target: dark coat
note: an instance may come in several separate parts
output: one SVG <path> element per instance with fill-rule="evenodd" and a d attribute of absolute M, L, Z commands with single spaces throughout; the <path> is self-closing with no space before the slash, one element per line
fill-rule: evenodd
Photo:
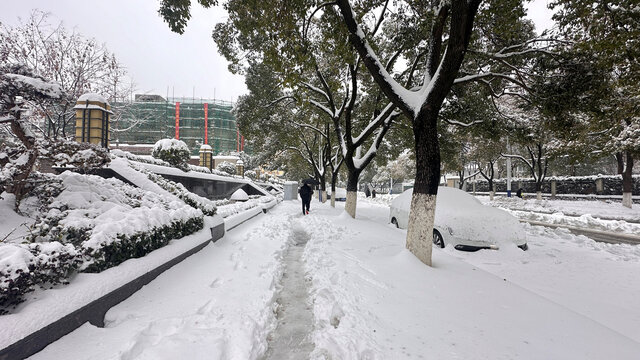
<path fill-rule="evenodd" d="M 307 201 L 311 199 L 312 191 L 312 190 L 309 186 L 305 184 L 300 188 L 299 193 L 302 199 L 303 200 L 307 200 Z"/>

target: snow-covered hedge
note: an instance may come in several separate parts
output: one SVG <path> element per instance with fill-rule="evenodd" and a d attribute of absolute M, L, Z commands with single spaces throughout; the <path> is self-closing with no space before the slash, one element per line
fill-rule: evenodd
<path fill-rule="evenodd" d="M 212 201 L 206 198 L 200 196 L 189 191 L 181 184 L 168 180 L 161 176 L 154 174 L 143 169 L 140 170 L 146 172 L 149 179 L 160 186 L 165 190 L 175 195 L 192 207 L 201 210 L 206 216 L 212 216 L 216 214 L 216 204 Z"/>
<path fill-rule="evenodd" d="M 190 158 L 190 153 L 188 147 L 183 141 L 175 139 L 162 139 L 156 142 L 152 151 L 152 156 L 167 162 L 168 163 L 185 171 L 189 171 L 188 162 Z"/>
<path fill-rule="evenodd" d="M 274 197 L 266 196 L 254 195 L 250 195 L 248 201 L 239 202 L 233 203 L 226 201 L 228 203 L 225 205 L 218 205 L 218 213 L 224 218 L 228 217 L 235 214 L 248 210 L 252 208 L 260 206 L 264 203 L 269 203 L 267 202 L 273 201 Z"/>
<path fill-rule="evenodd" d="M 82 269 L 86 272 L 100 272 L 104 270 L 117 265 L 129 259 L 141 257 L 156 249 L 160 248 L 168 244 L 170 240 L 185 237 L 203 228 L 203 217 L 194 217 L 188 219 L 175 221 L 170 224 L 159 227 L 155 227 L 149 231 L 143 231 L 130 235 L 118 235 L 117 240 L 109 243 L 100 243 L 97 248 L 87 248 L 86 252 L 92 260 Z"/>
<path fill-rule="evenodd" d="M 128 259 L 142 256 L 166 244 L 172 239 L 181 238 L 203 228 L 203 212 L 168 194 L 159 194 L 128 185 L 117 179 L 106 179 L 96 176 L 65 172 L 58 176 L 41 175 L 50 181 L 44 181 L 31 192 L 36 195 L 26 200 L 32 212 L 39 215 L 28 239 L 32 244 L 0 244 L 0 313 L 6 312 L 8 308 L 21 302 L 24 294 L 34 290 L 36 285 L 43 287 L 66 282 L 68 275 L 75 271 L 98 272 L 121 263 Z"/>
<path fill-rule="evenodd" d="M 65 245 L 58 242 L 51 243 L 13 244 L 3 244 L 0 248 L 0 315 L 7 313 L 7 309 L 22 302 L 25 294 L 34 290 L 36 286 L 45 287 L 68 283 L 66 279 L 72 272 L 78 269 L 82 262 L 82 258 L 73 245 L 69 244 Z"/>
<path fill-rule="evenodd" d="M 622 195 L 622 177 L 619 175 L 594 175 L 590 176 L 556 176 L 546 177 L 542 184 L 542 193 L 551 193 L 551 185 L 552 181 L 556 181 L 556 190 L 557 194 L 579 194 L 618 195 Z M 512 178 L 512 190 L 516 190 L 521 187 L 524 192 L 535 192 L 535 180 L 531 178 Z M 488 182 L 484 179 L 475 179 L 476 187 L 476 191 L 484 192 L 489 191 Z M 493 179 L 497 192 L 506 192 L 506 179 Z M 635 195 L 640 195 L 640 175 L 633 175 L 634 182 L 632 192 Z M 597 191 L 596 180 L 602 180 L 602 191 Z M 470 180 L 466 191 L 471 191 L 473 186 L 474 180 Z"/>
<path fill-rule="evenodd" d="M 129 152 L 123 151 L 119 149 L 111 149 L 111 155 L 118 157 L 125 158 L 132 161 L 162 166 L 166 166 L 171 167 L 173 165 L 163 160 L 152 157 L 136 155 Z M 211 174 L 229 177 L 234 177 L 225 172 L 219 171 L 215 169 L 211 169 L 211 170 L 206 167 L 187 164 L 188 169 L 192 171 Z"/>

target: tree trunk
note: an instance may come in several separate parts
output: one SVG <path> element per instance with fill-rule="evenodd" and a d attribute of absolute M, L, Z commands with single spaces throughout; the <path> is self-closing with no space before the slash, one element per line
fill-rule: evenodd
<path fill-rule="evenodd" d="M 494 200 L 495 192 L 494 186 L 492 178 L 488 178 L 489 192 L 491 202 L 492 201 Z"/>
<path fill-rule="evenodd" d="M 623 198 L 622 205 L 629 208 L 632 208 L 632 198 L 633 182 L 632 171 L 634 163 L 633 157 L 628 153 L 624 155 L 620 153 L 615 155 L 618 161 L 618 172 L 622 177 L 622 182 Z M 626 159 L 626 164 L 624 163 Z"/>
<path fill-rule="evenodd" d="M 414 129 L 416 164 L 416 176 L 413 191 L 407 234 L 406 247 L 419 259 L 428 266 L 432 265 L 431 259 L 436 200 L 440 174 L 440 153 L 436 127 L 438 110 L 434 109 L 430 111 L 421 112 L 414 122 Z"/>
<path fill-rule="evenodd" d="M 27 131 L 23 128 L 24 124 L 21 119 L 21 112 L 20 110 L 15 113 L 15 120 L 12 121 L 10 125 L 13 132 L 26 148 L 27 160 L 24 164 L 18 166 L 18 170 L 15 176 L 13 177 L 11 186 L 6 190 L 15 195 L 15 208 L 16 212 L 20 213 L 19 208 L 20 202 L 27 192 L 26 186 L 27 184 L 27 180 L 33 169 L 38 157 L 38 152 L 35 146 L 35 139 L 29 135 Z"/>
<path fill-rule="evenodd" d="M 541 192 L 542 184 L 542 178 L 537 178 L 540 179 L 536 181 L 535 185 L 536 195 L 536 199 L 538 200 L 542 200 L 542 190 Z"/>
<path fill-rule="evenodd" d="M 336 190 L 335 179 L 332 180 L 331 188 L 331 192 L 332 196 L 331 201 L 331 207 L 335 208 L 335 198 Z"/>
<path fill-rule="evenodd" d="M 356 214 L 358 183 L 359 179 L 360 171 L 356 169 L 352 169 L 348 168 L 347 193 L 346 201 L 345 206 L 345 211 L 353 218 L 355 218 Z"/>

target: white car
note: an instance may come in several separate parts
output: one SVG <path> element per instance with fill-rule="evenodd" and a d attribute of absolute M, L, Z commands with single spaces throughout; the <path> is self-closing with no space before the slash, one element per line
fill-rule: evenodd
<path fill-rule="evenodd" d="M 341 188 L 337 187 L 335 192 L 336 194 L 336 201 L 346 201 L 346 198 L 347 192 L 345 188 Z M 332 194 L 331 193 L 331 189 L 328 189 L 328 198 L 331 198 Z"/>
<path fill-rule="evenodd" d="M 528 250 L 525 232 L 518 220 L 507 212 L 493 207 L 484 205 L 473 196 L 459 189 L 448 187 L 439 187 L 437 197 L 433 236 L 433 243 L 442 248 L 449 243 L 456 249 L 466 251 L 474 251 L 482 249 L 497 249 L 503 244 L 513 243 L 523 250 Z M 395 198 L 390 205 L 390 222 L 400 228 L 406 229 L 408 224 L 410 204 L 413 190 L 409 189 Z"/>

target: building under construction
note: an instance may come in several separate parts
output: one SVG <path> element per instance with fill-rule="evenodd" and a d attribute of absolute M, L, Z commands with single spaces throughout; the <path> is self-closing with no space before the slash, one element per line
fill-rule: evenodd
<path fill-rule="evenodd" d="M 214 155 L 228 151 L 244 151 L 244 140 L 238 132 L 237 124 L 232 112 L 233 103 L 220 100 L 189 98 L 164 98 L 158 95 L 136 95 L 133 104 L 114 104 L 114 111 L 121 109 L 120 113 L 112 118 L 111 148 L 121 147 L 128 151 L 135 152 L 136 146 L 141 149 L 140 153 L 149 154 L 149 147 L 159 140 L 165 138 L 176 138 L 185 142 L 193 155 L 197 155 L 201 145 L 207 144 L 212 147 Z"/>

